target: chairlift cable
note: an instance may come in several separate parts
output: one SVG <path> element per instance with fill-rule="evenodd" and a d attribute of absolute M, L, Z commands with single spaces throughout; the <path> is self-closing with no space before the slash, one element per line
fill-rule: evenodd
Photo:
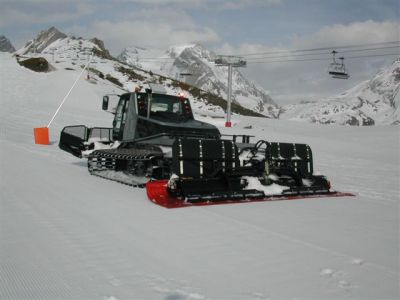
<path fill-rule="evenodd" d="M 328 55 L 332 53 L 333 52 L 329 52 L 323 51 L 325 52 L 313 53 L 306 53 L 289 55 L 271 56 L 256 57 L 252 58 L 248 58 L 247 61 L 251 61 L 263 59 L 278 58 L 286 58 L 304 56 L 311 56 L 324 55 Z M 371 48 L 359 49 L 345 50 L 335 53 L 341 53 L 339 54 L 346 53 L 357 52 L 374 51 L 378 50 L 389 49 L 400 48 L 400 46 L 388 46 L 390 47 L 385 47 Z"/>
<path fill-rule="evenodd" d="M 400 44 L 400 40 L 396 41 L 385 42 L 375 43 L 363 44 L 353 45 L 331 46 L 327 47 L 315 48 L 304 49 L 284 50 L 270 51 L 255 53 L 250 53 L 238 54 L 238 56 L 245 56 L 245 57 L 249 56 L 274 54 L 288 53 L 305 52 L 320 51 L 324 50 L 341 49 L 356 48 L 374 46 L 392 44 Z"/>
<path fill-rule="evenodd" d="M 333 47 L 316 48 L 312 49 L 292 50 L 286 50 L 270 52 L 265 52 L 237 55 L 240 56 L 252 56 L 267 55 L 265 56 L 251 58 L 247 58 L 247 61 L 262 59 L 294 57 L 305 56 L 322 55 L 331 54 L 331 49 L 349 49 L 347 50 L 336 51 L 339 53 L 348 53 L 357 52 L 374 51 L 379 50 L 400 48 L 400 42 L 400 41 L 393 41 L 391 42 L 377 43 L 358 45 L 339 46 Z M 139 61 L 158 62 L 163 62 L 174 61 L 174 58 L 164 57 L 138 57 Z M 383 45 L 385 44 L 399 44 L 395 46 L 387 46 L 370 48 L 350 49 L 364 46 Z M 324 51 L 317 53 L 302 53 L 298 54 L 297 52 L 311 52 L 314 51 Z M 268 56 L 272 54 L 284 54 L 286 55 Z M 326 52 L 327 49 L 330 52 Z M 296 54 L 290 54 L 294 52 Z"/>
<path fill-rule="evenodd" d="M 328 61 L 332 59 L 330 58 L 312 58 L 308 59 L 296 59 L 290 60 L 292 59 L 284 60 L 275 60 L 267 61 L 269 60 L 263 61 L 248 61 L 248 63 L 279 63 L 290 62 L 294 62 L 301 61 L 299 62 L 310 61 Z M 346 57 L 346 60 L 350 59 L 365 58 L 373 57 L 392 56 L 400 56 L 399 53 L 389 53 L 385 54 L 366 55 L 360 56 L 352 56 Z"/>

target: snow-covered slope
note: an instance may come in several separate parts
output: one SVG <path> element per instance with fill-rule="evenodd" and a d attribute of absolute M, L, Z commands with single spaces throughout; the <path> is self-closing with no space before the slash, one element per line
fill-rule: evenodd
<path fill-rule="evenodd" d="M 359 125 L 400 124 L 399 110 L 400 102 L 399 98 L 400 82 L 400 57 L 389 67 L 380 72 L 370 80 L 361 83 L 355 87 L 339 95 L 318 101 L 285 106 L 283 112 L 280 116 L 281 119 L 302 120 L 318 123 L 329 124 L 335 123 L 338 124 Z"/>
<path fill-rule="evenodd" d="M 81 78 L 50 128 L 52 145 L 46 146 L 33 145 L 33 128 L 46 125 L 81 69 L 75 66 L 65 69 L 61 63 L 54 63 L 56 70 L 50 73 L 35 73 L 18 65 L 10 54 L 0 52 L 0 101 L 1 105 L 0 116 L 0 299 L 190 299 L 399 299 L 399 163 L 399 130 L 397 126 L 356 127 L 319 125 L 261 118 L 234 116 L 234 128 L 219 128 L 227 134 L 253 134 L 258 139 L 309 143 L 313 150 L 316 170 L 328 176 L 337 190 L 356 192 L 356 197 L 330 198 L 185 208 L 170 210 L 158 206 L 147 200 L 145 190 L 130 187 L 89 175 L 86 163 L 58 149 L 59 132 L 63 126 L 74 124 L 110 126 L 112 115 L 100 111 L 101 96 L 106 93 L 121 93 L 115 84 L 95 76 L 95 83 Z M 222 120 L 205 111 L 195 117 L 217 124 L 224 124 Z"/>
<path fill-rule="evenodd" d="M 227 86 L 228 72 L 227 67 L 216 66 L 214 61 L 217 57 L 215 53 L 206 49 L 198 44 L 176 46 L 172 47 L 165 51 L 154 49 L 148 49 L 140 47 L 131 47 L 124 49 L 118 58 L 127 63 L 166 76 L 180 80 L 216 95 L 227 98 Z M 242 75 L 238 69 L 234 69 L 232 81 L 233 100 L 242 106 L 258 112 L 270 117 L 276 118 L 278 112 L 276 104 L 264 89 L 249 81 Z"/>
<path fill-rule="evenodd" d="M 11 53 L 15 51 L 16 50 L 8 38 L 3 35 L 0 35 L 0 52 L 9 52 Z"/>

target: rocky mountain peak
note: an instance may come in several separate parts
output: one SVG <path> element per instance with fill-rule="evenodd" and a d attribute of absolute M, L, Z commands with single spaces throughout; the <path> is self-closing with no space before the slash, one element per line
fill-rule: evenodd
<path fill-rule="evenodd" d="M 19 50 L 19 54 L 36 53 L 40 53 L 47 47 L 55 41 L 59 39 L 62 39 L 67 37 L 67 35 L 59 31 L 56 27 L 53 26 L 48 29 L 40 32 L 37 36 L 37 37 L 27 43 L 23 48 Z"/>
<path fill-rule="evenodd" d="M 176 58 L 171 68 L 175 69 L 191 74 L 185 78 L 185 81 L 190 84 L 215 93 L 225 98 L 227 97 L 227 78 L 228 76 L 227 67 L 216 66 L 214 62 L 217 57 L 217 54 L 203 47 L 199 44 L 189 45 L 190 46 L 177 47 L 177 53 L 181 50 L 179 55 Z M 277 108 L 276 104 L 264 89 L 251 82 L 241 73 L 239 69 L 233 69 L 233 84 L 232 88 L 233 94 L 233 100 L 245 107 L 249 107 L 258 112 L 274 117 L 270 108 Z"/>
<path fill-rule="evenodd" d="M 95 37 L 91 39 L 88 41 L 96 45 L 99 49 L 93 49 L 95 54 L 95 55 L 112 60 L 116 60 L 115 59 L 106 48 L 104 42 L 101 40 Z"/>
<path fill-rule="evenodd" d="M 282 119 L 301 120 L 318 123 L 328 124 L 353 125 L 365 125 L 400 124 L 400 99 L 399 95 L 400 87 L 400 60 L 398 57 L 391 65 L 377 73 L 371 80 L 367 80 L 344 92 L 339 95 L 327 98 L 317 102 L 294 104 L 283 107 Z"/>
<path fill-rule="evenodd" d="M 188 44 L 186 45 L 172 46 L 165 52 L 172 58 L 176 58 L 189 53 L 194 54 L 198 57 L 203 58 L 210 58 L 211 54 L 216 55 L 202 46 L 203 45 L 197 44 Z"/>
<path fill-rule="evenodd" d="M 207 49 L 200 44 L 187 44 L 183 45 L 172 46 L 166 50 L 145 49 L 137 47 L 131 47 L 124 50 L 119 57 L 121 61 L 152 72 L 176 79 L 221 97 L 227 100 L 227 91 L 228 71 L 226 67 L 222 67 L 216 66 L 214 62 L 217 56 L 217 54 Z M 265 90 L 245 78 L 238 69 L 234 69 L 233 74 L 233 101 L 242 106 L 257 112 L 273 118 L 277 117 L 278 107 Z"/>
<path fill-rule="evenodd" d="M 0 52 L 9 52 L 11 53 L 16 51 L 16 50 L 8 38 L 3 35 L 0 35 Z"/>
<path fill-rule="evenodd" d="M 380 72 L 373 78 L 369 82 L 367 87 L 374 93 L 378 94 L 382 96 L 382 101 L 383 101 L 393 107 L 398 107 L 400 103 L 395 103 L 395 98 L 400 88 L 400 58 L 397 58 L 389 68 L 385 69 Z"/>

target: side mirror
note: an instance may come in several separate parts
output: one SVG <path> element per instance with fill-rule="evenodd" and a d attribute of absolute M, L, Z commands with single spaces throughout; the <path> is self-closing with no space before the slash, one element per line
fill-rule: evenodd
<path fill-rule="evenodd" d="M 102 110 L 108 110 L 109 97 L 107 96 L 103 96 Z"/>

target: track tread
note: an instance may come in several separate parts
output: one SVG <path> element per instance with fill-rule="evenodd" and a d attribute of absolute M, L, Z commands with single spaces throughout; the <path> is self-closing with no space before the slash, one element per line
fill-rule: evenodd
<path fill-rule="evenodd" d="M 162 152 L 155 149 L 127 148 L 117 148 L 115 149 L 108 149 L 96 150 L 91 153 L 88 158 L 88 170 L 91 175 L 97 176 L 102 178 L 120 183 L 129 186 L 142 188 L 145 187 L 145 183 L 134 183 L 133 178 L 131 183 L 104 175 L 101 171 L 108 171 L 123 172 L 115 170 L 116 162 L 117 160 L 136 161 L 151 161 L 153 158 L 162 156 Z M 126 173 L 123 174 L 127 175 Z"/>

